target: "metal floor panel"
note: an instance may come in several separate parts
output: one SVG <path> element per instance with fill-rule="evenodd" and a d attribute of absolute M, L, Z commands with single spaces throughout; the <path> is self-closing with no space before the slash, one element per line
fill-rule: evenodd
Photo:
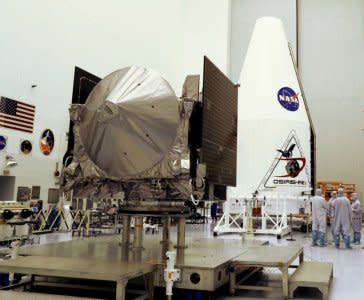
<path fill-rule="evenodd" d="M 68 296 L 48 295 L 50 294 L 33 293 L 17 292 L 11 291 L 0 291 L 0 300 L 103 300 L 99 298 L 89 298 L 81 297 Z"/>
<path fill-rule="evenodd" d="M 286 238 L 279 240 L 271 236 L 256 236 L 255 239 L 260 240 L 269 240 L 270 245 L 300 245 L 304 246 L 304 259 L 307 261 L 331 261 L 334 265 L 334 279 L 331 287 L 330 300 L 340 300 L 344 299 L 357 300 L 363 300 L 364 288 L 363 282 L 364 274 L 364 252 L 361 246 L 353 246 L 353 250 L 335 249 L 332 244 L 324 248 L 316 247 L 311 247 L 311 236 L 303 233 L 294 232 L 293 237 L 295 241 L 287 241 Z M 219 300 L 253 300 L 268 299 L 281 300 L 283 295 L 279 292 L 237 291 L 235 296 L 229 296 L 228 292 L 228 288 L 223 287 L 212 294 L 210 299 Z M 214 222 L 209 224 L 186 224 L 187 236 L 191 238 L 199 238 L 203 237 L 221 242 L 227 240 L 235 240 L 239 243 L 241 239 L 240 234 L 229 234 L 213 237 Z M 262 278 L 256 278 L 256 280 L 260 280 L 262 284 L 275 285 L 280 284 L 279 277 L 279 273 L 273 272 L 269 269 L 265 269 L 262 274 Z M 315 290 L 309 289 L 303 289 L 297 292 L 296 298 L 301 300 L 312 299 L 320 299 L 320 293 Z M 48 236 L 55 242 L 60 238 L 63 240 L 68 238 L 63 235 L 53 234 Z M 145 235 L 146 238 L 156 239 L 158 242 L 161 238 L 161 233 L 158 235 Z M 175 236 L 175 227 L 171 227 L 171 236 Z M 66 246 L 62 246 L 65 251 L 69 251 Z M 91 250 L 92 246 L 89 251 L 97 251 L 98 248 Z M 100 247 L 106 249 L 106 245 Z M 110 251 L 110 256 L 114 253 Z M 46 235 L 43 239 L 47 240 Z M 201 248 L 200 253 L 204 252 Z M 332 239 L 330 235 L 329 241 Z"/>
<path fill-rule="evenodd" d="M 32 256 L 47 256 L 72 257 L 95 258 L 106 261 L 111 261 L 136 262 L 135 252 L 131 250 L 126 250 L 120 245 L 121 238 L 118 236 L 99 236 L 99 237 L 80 239 L 56 243 L 51 243 L 43 245 L 36 245 L 19 249 L 19 255 Z M 184 256 L 184 260 L 177 262 L 185 267 L 215 268 L 220 265 L 230 260 L 244 252 L 248 246 L 255 245 L 261 245 L 264 241 L 259 240 L 243 241 L 240 239 L 214 239 L 195 237 L 186 239 L 188 247 L 185 251 Z M 154 262 L 164 260 L 165 253 L 163 253 L 159 235 L 145 235 L 143 243 L 144 249 L 142 252 L 141 262 L 149 261 Z M 176 240 L 172 238 L 172 244 L 176 244 Z"/>

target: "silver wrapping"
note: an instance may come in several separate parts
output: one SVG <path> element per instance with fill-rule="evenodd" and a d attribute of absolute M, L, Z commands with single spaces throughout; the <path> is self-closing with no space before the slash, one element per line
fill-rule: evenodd
<path fill-rule="evenodd" d="M 147 170 L 153 167 L 163 159 L 175 140 L 179 123 L 178 101 L 172 88 L 160 75 L 153 71 L 139 67 L 131 67 L 116 71 L 107 76 L 97 85 L 89 96 L 81 115 L 80 136 L 85 149 L 90 159 L 111 178 L 128 179 L 139 177 Z"/>
<path fill-rule="evenodd" d="M 70 109 L 70 116 L 74 123 L 74 133 L 75 143 L 72 162 L 64 171 L 64 182 L 63 189 L 67 191 L 72 190 L 75 197 L 90 197 L 100 198 L 123 191 L 128 199 L 189 199 L 192 189 L 189 180 L 189 154 L 188 141 L 189 119 L 193 106 L 193 102 L 178 99 L 169 84 L 155 72 L 144 68 L 136 67 L 122 69 L 112 73 L 103 79 L 94 89 L 89 96 L 85 105 L 72 105 Z M 196 81 L 190 82 L 196 85 Z"/>

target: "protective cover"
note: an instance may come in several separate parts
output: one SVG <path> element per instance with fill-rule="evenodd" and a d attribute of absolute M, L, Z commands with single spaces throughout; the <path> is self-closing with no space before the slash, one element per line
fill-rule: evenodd
<path fill-rule="evenodd" d="M 107 176 L 126 179 L 136 177 L 162 160 L 175 140 L 179 118 L 177 98 L 167 81 L 154 71 L 139 67 L 132 67 L 113 72 L 101 81 L 90 94 L 82 114 L 82 122 L 80 126 L 80 136 L 89 157 L 99 168 L 107 172 Z"/>
<path fill-rule="evenodd" d="M 189 182 L 189 160 L 188 137 L 189 119 L 192 109 L 193 103 L 178 99 L 167 81 L 154 71 L 140 67 L 129 67 L 113 72 L 102 80 L 94 89 L 89 96 L 85 105 L 72 105 L 70 109 L 70 115 L 75 124 L 74 128 L 75 144 L 72 163 L 64 171 L 64 177 L 63 188 L 65 192 L 73 189 L 75 196 L 82 197 L 91 195 L 100 198 L 114 192 L 124 191 L 126 197 L 141 199 L 163 199 L 169 193 L 168 197 L 185 198 L 190 197 L 191 189 Z M 159 181 L 152 184 L 146 180 L 157 180 L 162 179 L 172 179 L 163 185 Z M 183 180 L 176 181 L 177 176 Z"/>

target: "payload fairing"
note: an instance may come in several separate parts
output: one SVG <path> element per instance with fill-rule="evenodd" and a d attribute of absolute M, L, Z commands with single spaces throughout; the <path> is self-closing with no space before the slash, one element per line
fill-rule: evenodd
<path fill-rule="evenodd" d="M 312 172 L 313 165 L 312 148 L 314 144 L 308 109 L 304 99 L 283 27 L 282 22 L 278 19 L 271 17 L 265 17 L 257 20 L 248 49 L 240 77 L 240 85 L 238 100 L 238 150 L 237 173 L 237 184 L 235 188 L 229 188 L 227 197 L 239 197 L 257 192 L 264 194 L 284 194 L 294 196 L 310 191 L 313 183 Z"/>

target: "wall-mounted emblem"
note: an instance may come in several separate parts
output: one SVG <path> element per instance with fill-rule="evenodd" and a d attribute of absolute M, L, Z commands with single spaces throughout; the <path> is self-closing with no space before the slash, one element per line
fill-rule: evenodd
<path fill-rule="evenodd" d="M 44 130 L 41 136 L 40 144 L 40 148 L 41 152 L 45 155 L 50 155 L 54 147 L 54 143 L 55 143 L 54 139 L 54 135 L 52 131 L 49 129 L 45 129 L 47 130 Z"/>
<path fill-rule="evenodd" d="M 20 149 L 21 153 L 23 153 L 25 155 L 29 155 L 32 151 L 32 142 L 28 140 L 22 140 L 20 145 Z"/>
<path fill-rule="evenodd" d="M 4 150 L 6 148 L 7 142 L 7 137 L 3 135 L 0 135 L 0 151 Z"/>

